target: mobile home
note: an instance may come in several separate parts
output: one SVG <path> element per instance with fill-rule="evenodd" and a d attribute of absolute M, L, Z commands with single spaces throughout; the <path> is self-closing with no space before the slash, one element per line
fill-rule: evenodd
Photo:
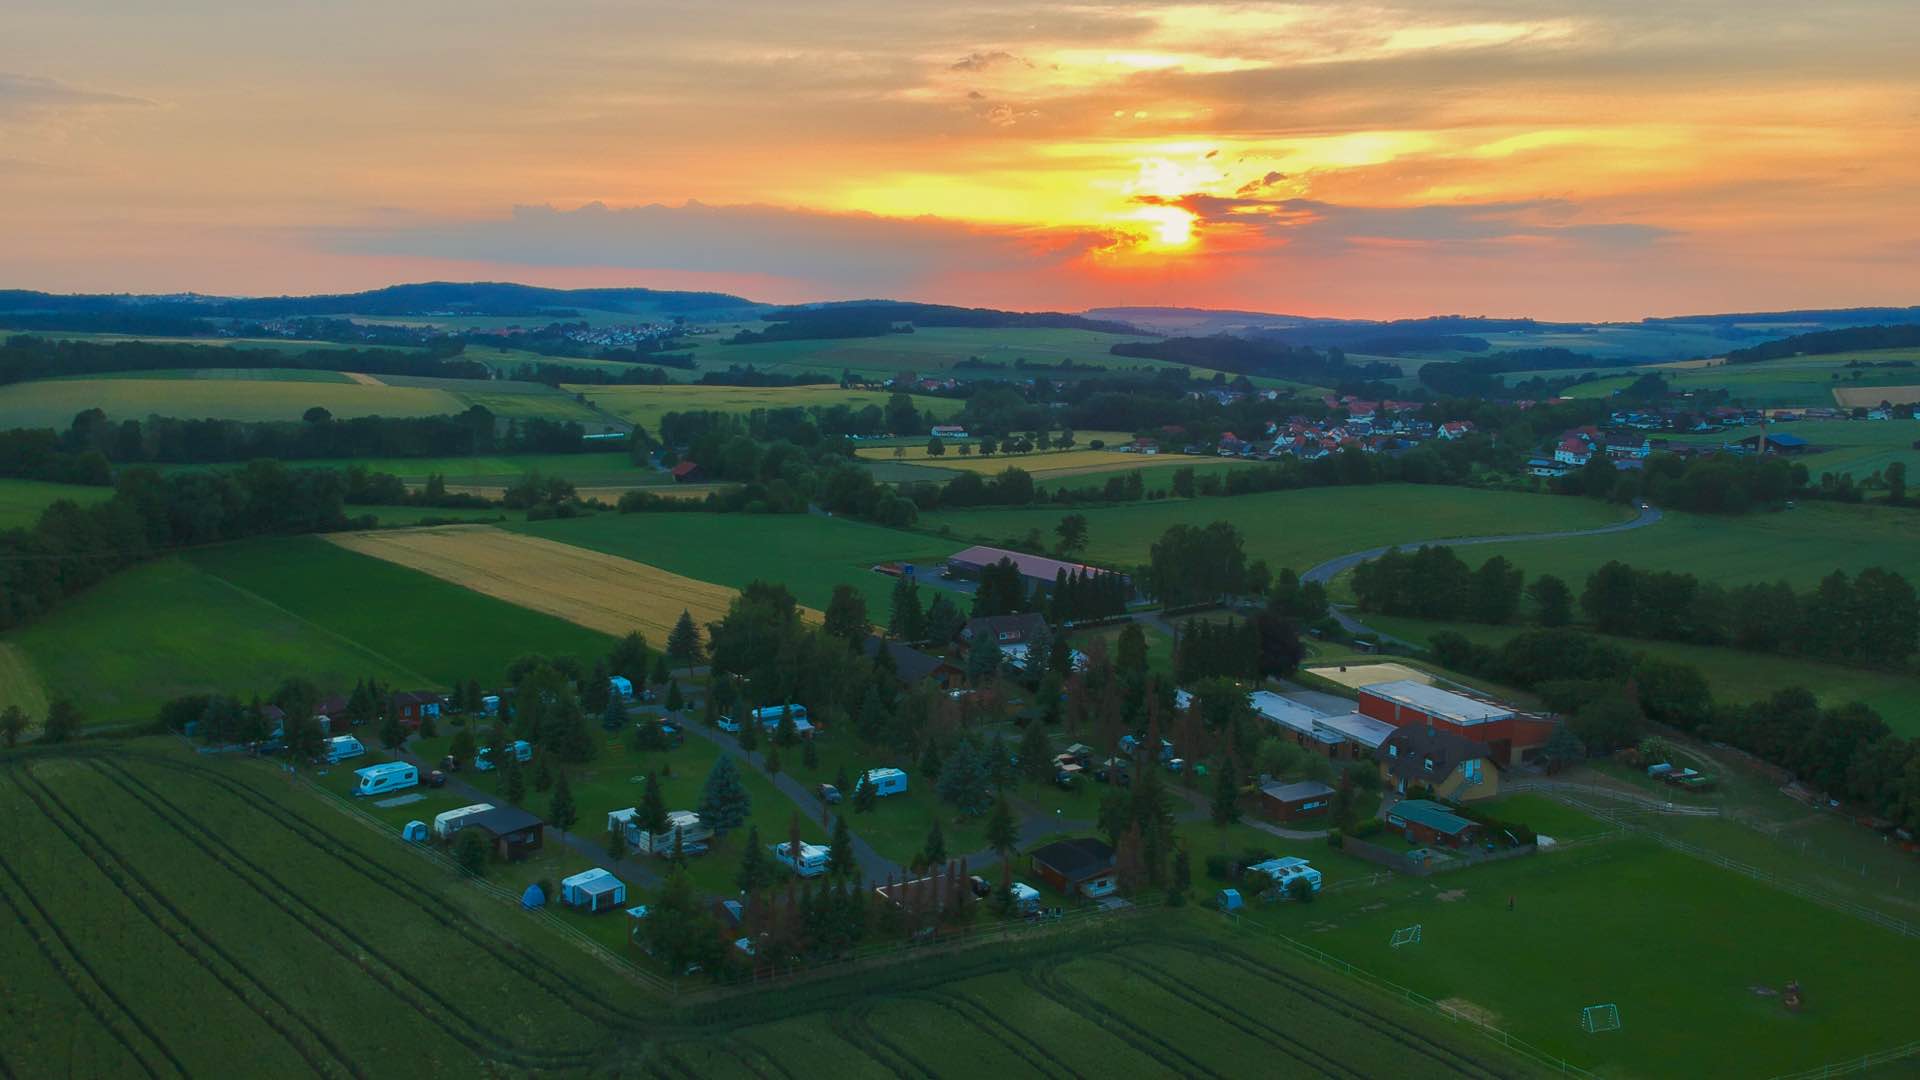
<path fill-rule="evenodd" d="M 776 732 L 781 721 L 783 713 L 791 717 L 795 732 L 802 737 L 811 737 L 814 729 L 810 722 L 808 712 L 805 706 L 797 705 L 771 706 L 754 710 L 753 716 L 768 734 Z"/>
<path fill-rule="evenodd" d="M 662 857 L 672 856 L 677 836 L 682 854 L 695 854 L 705 851 L 715 832 L 703 823 L 698 814 L 692 811 L 669 811 L 667 827 L 654 834 L 640 828 L 630 820 L 627 824 L 627 839 L 634 850 Z"/>
<path fill-rule="evenodd" d="M 355 736 L 348 735 L 333 737 L 326 742 L 325 759 L 328 764 L 336 764 L 343 760 L 361 756 L 366 752 L 363 745 Z"/>
<path fill-rule="evenodd" d="M 1297 879 L 1306 879 L 1312 892 L 1317 892 L 1322 888 L 1322 876 L 1320 871 L 1311 867 L 1305 859 L 1297 857 L 1281 857 L 1250 865 L 1247 870 L 1261 872 L 1269 877 L 1282 896 L 1289 895 L 1292 882 Z"/>
<path fill-rule="evenodd" d="M 525 763 L 530 760 L 532 755 L 532 745 L 524 740 L 516 740 L 507 749 L 517 761 Z M 476 754 L 474 762 L 475 768 L 480 771 L 490 771 L 496 767 L 491 758 L 491 747 L 482 747 Z"/>
<path fill-rule="evenodd" d="M 792 842 L 771 844 L 771 850 L 777 860 L 791 869 L 799 877 L 813 877 L 827 872 L 831 848 L 825 845 L 817 845 L 801 842 L 796 857 Z"/>
<path fill-rule="evenodd" d="M 446 811 L 435 816 L 433 826 L 434 835 L 443 840 L 451 837 L 464 823 L 464 819 L 493 809 L 493 804 L 481 803 Z"/>
<path fill-rule="evenodd" d="M 908 786 L 908 776 L 903 770 L 896 768 L 881 768 L 866 771 L 863 775 L 861 783 L 873 786 L 875 795 L 882 797 L 905 792 Z"/>
<path fill-rule="evenodd" d="M 361 796 L 373 795 L 415 787 L 419 782 L 418 769 L 413 765 L 400 762 L 388 762 L 355 770 L 358 781 L 354 794 Z"/>

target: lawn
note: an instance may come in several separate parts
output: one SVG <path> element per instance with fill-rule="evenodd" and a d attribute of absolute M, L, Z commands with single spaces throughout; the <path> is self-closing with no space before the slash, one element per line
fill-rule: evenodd
<path fill-rule="evenodd" d="M 106 501 L 114 495 L 114 488 L 106 486 L 61 484 L 19 479 L 0 479 L 0 530 L 32 527 L 46 507 L 59 500 L 67 500 L 83 505 Z"/>
<path fill-rule="evenodd" d="M 511 524 L 508 529 L 591 549 L 738 589 L 757 579 L 785 584 L 803 605 L 824 611 L 836 584 L 852 584 L 866 597 L 871 620 L 885 622 L 894 579 L 871 571 L 872 565 L 893 560 L 926 564 L 940 562 L 962 544 L 851 520 L 813 515 L 761 515 L 689 513 L 647 513 Z M 923 588 L 922 603 L 931 603 L 932 596 Z"/>
<path fill-rule="evenodd" d="M 1223 519 L 1239 527 L 1249 558 L 1263 558 L 1275 571 L 1286 566 L 1302 571 L 1328 558 L 1376 546 L 1441 538 L 1598 527 L 1621 520 L 1629 511 L 1583 499 L 1452 487 L 1395 484 L 1311 489 L 1238 496 L 1156 501 L 1120 506 L 1029 509 L 940 511 L 922 516 L 920 526 L 965 542 L 999 543 L 1038 530 L 1045 539 L 1066 512 L 1084 513 L 1089 522 L 1089 547 L 1081 554 L 1091 562 L 1132 568 L 1148 562 L 1150 546 L 1173 524 L 1204 525 Z"/>
<path fill-rule="evenodd" d="M 1731 703 L 1746 703 L 1764 698 L 1781 689 L 1798 686 L 1811 690 L 1829 707 L 1860 700 L 1876 710 L 1897 733 L 1920 737 L 1920 677 L 1902 673 L 1855 668 L 1792 657 L 1742 651 L 1737 649 L 1598 635 L 1624 649 L 1694 666 L 1706 677 L 1716 700 Z M 1438 631 L 1456 631 L 1475 641 L 1493 645 L 1523 631 L 1525 627 L 1433 622 L 1401 617 L 1365 615 L 1367 625 L 1404 639 L 1425 643 Z"/>
<path fill-rule="evenodd" d="M 743 414 L 759 409 L 827 407 L 845 405 L 856 410 L 869 406 L 884 408 L 890 395 L 881 391 L 847 390 L 835 385 L 760 387 L 692 385 L 638 386 L 598 386 L 568 384 L 567 391 L 581 393 L 595 406 L 656 434 L 662 417 L 671 412 L 710 411 Z M 963 403 L 957 400 L 917 397 L 913 403 L 924 413 L 940 416 L 952 415 Z"/>
<path fill-rule="evenodd" d="M 1616 559 L 1642 569 L 1688 572 L 1723 585 L 1784 580 L 1803 590 L 1838 568 L 1853 573 L 1871 566 L 1911 570 L 1920 547 L 1920 513 L 1907 509 L 1806 501 L 1790 510 L 1732 515 L 1694 515 L 1669 511 L 1659 523 L 1637 530 L 1603 536 L 1484 545 L 1460 552 L 1474 566 L 1497 554 L 1507 557 L 1531 577 L 1549 573 L 1562 577 L 1578 595 L 1588 576 L 1606 562 Z"/>
<path fill-rule="evenodd" d="M 454 395 L 438 390 L 353 383 L 322 383 L 268 379 L 189 379 L 144 377 L 63 379 L 24 382 L 0 387 L 0 427 L 68 428 L 77 412 L 100 407 L 115 421 L 159 415 L 185 419 L 215 418 L 247 421 L 298 420 L 310 407 L 324 407 L 337 418 L 372 416 L 405 417 L 452 414 L 464 411 L 465 405 Z"/>
<path fill-rule="evenodd" d="M 1902 986 L 1920 945 L 1642 840 L 1626 839 L 1421 879 L 1400 878 L 1380 887 L 1325 895 L 1311 907 L 1257 908 L 1252 917 L 1372 972 L 1478 1016 L 1579 1065 L 1639 1075 L 1766 1075 L 1808 1067 L 1900 1043 L 1910 1036 Z M 1582 1007 L 1604 1003 L 1618 1005 L 1624 1030 L 1590 1037 L 1577 1027 Z M 1796 1016 L 1769 994 L 1797 978 L 1810 1006 Z M 1422 943 L 1397 950 L 1387 947 L 1394 929 L 1417 923 L 1423 927 Z"/>

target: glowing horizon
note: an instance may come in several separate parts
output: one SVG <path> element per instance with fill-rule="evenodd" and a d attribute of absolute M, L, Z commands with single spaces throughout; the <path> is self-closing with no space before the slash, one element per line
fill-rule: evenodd
<path fill-rule="evenodd" d="M 427 278 L 493 277 L 541 283 L 716 288 L 777 301 L 877 296 L 1035 309 L 1151 303 L 1374 317 L 1456 312 L 1620 319 L 1689 312 L 1920 303 L 1920 89 L 1903 44 L 1920 36 L 1920 7 L 1900 0 L 1848 0 L 1817 13 L 1777 0 L 1714 0 L 1675 14 L 1653 3 L 1469 0 L 1418 3 L 1051 3 L 940 9 L 833 0 L 801 9 L 757 0 L 702 11 L 676 4 L 521 6 L 482 0 L 457 20 L 426 4 L 350 1 L 320 10 L 166 10 L 115 2 L 23 0 L 0 55 L 0 287 L 90 291 L 331 292 Z"/>

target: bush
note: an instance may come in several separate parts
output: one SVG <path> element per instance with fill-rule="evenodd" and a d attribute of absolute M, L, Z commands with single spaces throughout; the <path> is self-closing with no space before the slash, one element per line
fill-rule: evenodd
<path fill-rule="evenodd" d="M 492 852 L 492 846 L 480 830 L 470 828 L 462 830 L 456 834 L 453 845 L 453 853 L 457 862 L 463 870 L 476 876 L 484 875 Z"/>
<path fill-rule="evenodd" d="M 1205 856 L 1205 872 L 1208 877 L 1215 880 L 1226 881 L 1231 880 L 1232 874 L 1232 864 L 1228 856 L 1216 854 Z"/>

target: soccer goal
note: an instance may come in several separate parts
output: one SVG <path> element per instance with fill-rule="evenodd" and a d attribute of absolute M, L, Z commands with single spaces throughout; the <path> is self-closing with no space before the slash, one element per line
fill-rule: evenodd
<path fill-rule="evenodd" d="M 1611 1003 L 1585 1007 L 1582 1011 L 1581 1024 L 1582 1030 L 1589 1034 L 1620 1030 L 1622 1025 L 1617 1005 Z"/>
<path fill-rule="evenodd" d="M 1390 944 L 1392 948 L 1397 949 L 1405 945 L 1421 943 L 1422 937 L 1422 927 L 1420 923 L 1407 927 L 1394 930 Z"/>

